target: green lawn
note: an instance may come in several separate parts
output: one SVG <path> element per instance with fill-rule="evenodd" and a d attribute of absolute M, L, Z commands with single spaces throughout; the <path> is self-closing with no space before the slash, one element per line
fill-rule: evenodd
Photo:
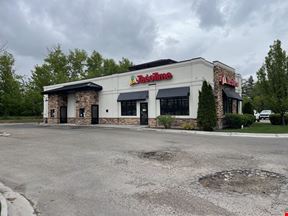
<path fill-rule="evenodd" d="M 252 133 L 288 133 L 288 126 L 274 125 L 269 124 L 271 123 L 255 123 L 250 127 L 242 129 L 226 129 L 220 130 L 218 131 L 225 132 L 235 132 Z"/>
<path fill-rule="evenodd" d="M 43 117 L 41 116 L 0 116 L 0 123 L 27 123 L 34 122 L 39 123 L 43 121 Z"/>

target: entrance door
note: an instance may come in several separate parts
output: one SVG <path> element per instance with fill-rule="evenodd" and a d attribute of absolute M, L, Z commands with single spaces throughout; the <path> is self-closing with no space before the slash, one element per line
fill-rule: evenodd
<path fill-rule="evenodd" d="M 92 105 L 91 108 L 91 124 L 98 124 L 99 122 L 99 109 L 98 105 Z"/>
<path fill-rule="evenodd" d="M 148 125 L 148 103 L 140 103 L 140 125 Z"/>
<path fill-rule="evenodd" d="M 60 109 L 60 123 L 67 123 L 67 107 L 65 106 L 61 106 Z"/>

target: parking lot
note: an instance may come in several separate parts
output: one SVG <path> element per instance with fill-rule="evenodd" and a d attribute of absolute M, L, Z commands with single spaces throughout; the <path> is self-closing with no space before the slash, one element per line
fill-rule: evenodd
<path fill-rule="evenodd" d="M 13 189 L 23 194 L 34 203 L 39 215 L 67 216 L 116 215 L 254 215 L 284 215 L 284 211 L 288 206 L 288 190 L 287 186 L 288 168 L 288 139 L 229 137 L 163 133 L 130 129 L 112 128 L 57 128 L 32 125 L 26 125 L 0 126 L 0 131 L 6 131 L 12 135 L 5 137 L 0 137 L 0 181 Z"/>

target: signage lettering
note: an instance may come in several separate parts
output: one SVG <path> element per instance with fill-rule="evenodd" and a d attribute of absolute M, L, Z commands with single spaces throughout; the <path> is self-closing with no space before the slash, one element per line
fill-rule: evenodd
<path fill-rule="evenodd" d="M 224 84 L 229 85 L 234 87 L 238 87 L 238 81 L 237 83 L 234 79 L 230 79 L 224 75 L 222 75 L 222 77 L 220 79 L 220 84 L 222 85 L 226 85 Z"/>
<path fill-rule="evenodd" d="M 137 75 L 137 77 L 134 75 L 131 76 L 130 83 L 131 87 L 133 85 L 146 83 L 158 81 L 165 80 L 169 80 L 173 78 L 173 75 L 169 72 L 165 73 L 161 73 L 155 72 L 151 74 L 141 75 Z"/>

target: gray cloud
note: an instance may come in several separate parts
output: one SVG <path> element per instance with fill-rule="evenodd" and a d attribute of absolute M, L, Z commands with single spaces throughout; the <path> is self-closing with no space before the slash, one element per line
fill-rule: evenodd
<path fill-rule="evenodd" d="M 231 0 L 158 0 L 151 1 L 137 0 L 133 1 L 123 0 L 116 1 L 108 0 L 53 0 L 49 1 L 29 0 L 0 0 L 0 41 L 8 41 L 8 49 L 14 56 L 16 60 L 16 68 L 18 73 L 29 75 L 35 64 L 40 64 L 47 53 L 47 48 L 60 43 L 65 51 L 76 48 L 81 48 L 90 52 L 95 49 L 107 57 L 119 59 L 123 56 L 127 57 L 136 63 L 140 63 L 161 58 L 173 58 L 180 60 L 201 56 L 210 60 L 220 60 L 236 69 L 245 76 L 256 72 L 262 63 L 270 45 L 276 39 L 282 40 L 284 48 L 288 49 L 288 2 L 284 0 L 243 0 L 239 1 Z"/>

